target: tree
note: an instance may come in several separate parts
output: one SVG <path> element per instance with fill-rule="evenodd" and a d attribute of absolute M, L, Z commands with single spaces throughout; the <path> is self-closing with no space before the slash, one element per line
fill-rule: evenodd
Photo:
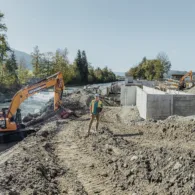
<path fill-rule="evenodd" d="M 6 57 L 7 57 L 7 52 L 10 51 L 11 51 L 11 50 L 6 40 L 6 35 L 4 34 L 7 30 L 7 27 L 6 26 L 2 21 L 4 17 L 4 14 L 0 12 L 0 74 L 1 72 L 0 77 L 0 81 L 2 81 L 3 73 L 4 75 L 4 70 L 3 70 Z"/>
<path fill-rule="evenodd" d="M 4 19 L 4 14 L 0 12 L 0 31 L 6 31 L 7 29 L 6 25 L 3 23 L 2 22 L 3 17 Z"/>
<path fill-rule="evenodd" d="M 99 82 L 103 82 L 103 74 L 101 68 L 97 67 L 99 68 L 95 69 L 94 73 L 96 78 L 96 81 Z"/>
<path fill-rule="evenodd" d="M 10 57 L 6 60 L 5 66 L 6 72 L 6 76 L 8 80 L 11 79 L 12 79 L 12 80 L 11 84 L 12 83 L 18 84 L 19 83 L 18 79 L 17 72 L 18 67 L 16 59 L 14 52 L 12 52 Z"/>
<path fill-rule="evenodd" d="M 145 78 L 148 80 L 158 79 L 162 78 L 163 67 L 161 63 L 158 59 L 155 59 L 151 60 L 147 60 L 142 66 L 142 67 L 144 70 Z"/>
<path fill-rule="evenodd" d="M 88 65 L 88 81 L 89 83 L 93 83 L 97 81 L 96 80 L 94 72 L 94 67 L 90 65 Z"/>
<path fill-rule="evenodd" d="M 162 52 L 161 52 L 157 55 L 157 59 L 160 60 L 161 63 L 163 67 L 163 74 L 166 73 L 167 74 L 171 67 L 171 62 L 170 62 L 168 57 L 166 53 Z"/>
<path fill-rule="evenodd" d="M 81 56 L 82 63 L 82 67 L 83 77 L 83 81 L 84 83 L 88 83 L 88 73 L 89 75 L 88 68 L 88 63 L 85 51 L 82 51 L 82 58 Z"/>
<path fill-rule="evenodd" d="M 156 59 L 149 60 L 144 57 L 140 63 L 136 66 L 132 68 L 128 71 L 126 75 L 129 75 L 134 77 L 135 78 L 139 78 L 151 80 L 156 79 L 161 79 L 163 78 L 163 74 L 168 72 L 170 70 L 171 64 L 166 54 L 164 53 L 159 53 Z"/>
<path fill-rule="evenodd" d="M 26 62 L 24 58 L 20 58 L 18 64 L 18 66 L 17 73 L 20 84 L 24 84 L 28 81 L 31 76 L 31 75 L 28 69 L 27 70 Z"/>
<path fill-rule="evenodd" d="M 42 67 L 41 66 L 41 62 L 42 54 L 41 54 L 39 49 L 38 46 L 35 46 L 34 48 L 34 52 L 31 53 L 32 59 L 33 68 L 33 72 L 36 77 L 39 77 L 41 73 L 41 69 L 45 69 Z"/>
<path fill-rule="evenodd" d="M 61 71 L 63 75 L 64 81 L 66 83 L 68 83 L 71 79 L 72 81 L 74 71 L 73 70 L 72 66 L 70 64 L 69 66 L 68 60 L 67 53 L 68 55 L 67 49 L 63 49 L 65 50 L 57 50 L 53 59 L 54 68 L 54 72 L 58 72 Z"/>
<path fill-rule="evenodd" d="M 43 54 L 42 55 L 41 65 L 43 73 L 42 76 L 45 77 L 50 75 L 54 73 L 54 62 L 53 64 L 54 54 L 52 52 L 48 52 Z"/>
<path fill-rule="evenodd" d="M 9 72 L 9 73 L 13 74 L 17 74 L 16 73 L 17 68 L 18 68 L 16 59 L 15 54 L 16 53 L 12 52 L 10 57 L 7 61 L 6 64 L 6 68 Z"/>
<path fill-rule="evenodd" d="M 81 82 L 83 82 L 83 76 L 84 78 L 83 73 L 83 66 L 81 52 L 82 51 L 78 50 L 76 59 L 75 60 L 76 65 L 77 69 L 77 70 L 79 73 Z"/>

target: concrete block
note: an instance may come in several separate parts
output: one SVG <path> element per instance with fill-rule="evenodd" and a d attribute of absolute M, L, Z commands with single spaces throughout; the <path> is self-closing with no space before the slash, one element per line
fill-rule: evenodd
<path fill-rule="evenodd" d="M 121 105 L 124 106 L 136 105 L 136 87 L 134 86 L 122 86 L 121 89 L 121 93 L 120 97 Z"/>
<path fill-rule="evenodd" d="M 143 90 L 148 94 L 165 94 L 165 92 L 152 88 L 151 87 L 143 86 Z"/>
<path fill-rule="evenodd" d="M 174 95 L 173 98 L 173 114 L 175 115 L 186 116 L 195 115 L 195 95 Z"/>
<path fill-rule="evenodd" d="M 161 95 L 155 94 L 147 94 L 147 104 L 146 119 L 152 118 L 155 119 L 161 119 L 161 120 L 165 119 L 169 116 L 171 115 L 172 111 L 172 95 L 165 95 L 159 94 Z"/>
<path fill-rule="evenodd" d="M 131 76 L 129 76 L 125 78 L 125 82 L 126 84 L 129 83 L 133 83 L 133 77 Z"/>
<path fill-rule="evenodd" d="M 146 119 L 147 107 L 147 93 L 142 89 L 138 87 L 136 87 L 137 92 L 136 97 L 136 103 L 139 113 L 142 118 Z"/>
<path fill-rule="evenodd" d="M 163 120 L 172 115 L 187 116 L 195 115 L 195 95 L 189 94 L 183 93 L 185 92 L 176 92 L 172 90 L 170 90 L 166 93 L 162 91 L 152 88 L 144 86 L 142 90 L 140 87 L 132 86 L 124 86 L 122 87 L 121 88 L 121 95 L 120 99 L 121 101 L 121 105 L 126 106 L 133 105 L 137 105 L 138 110 L 142 118 L 147 119 L 152 118 L 158 120 Z"/>

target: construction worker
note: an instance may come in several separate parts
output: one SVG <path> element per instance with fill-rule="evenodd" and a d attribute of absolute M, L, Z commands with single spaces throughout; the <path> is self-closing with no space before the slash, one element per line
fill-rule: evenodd
<path fill-rule="evenodd" d="M 91 127 L 94 119 L 95 117 L 97 121 L 96 124 L 96 130 L 97 132 L 100 118 L 100 114 L 102 111 L 103 105 L 99 98 L 99 94 L 95 94 L 95 99 L 91 101 L 90 107 L 90 111 L 91 119 L 89 124 L 88 135 L 86 136 L 89 136 Z"/>
<path fill-rule="evenodd" d="M 22 122 L 21 111 L 22 110 L 18 108 L 16 114 L 15 121 L 17 125 L 20 125 Z"/>

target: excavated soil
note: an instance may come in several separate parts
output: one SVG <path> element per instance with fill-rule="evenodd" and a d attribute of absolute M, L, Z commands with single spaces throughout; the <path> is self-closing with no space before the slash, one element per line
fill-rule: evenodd
<path fill-rule="evenodd" d="M 194 94 L 195 94 L 195 87 L 193 87 L 187 91 L 189 92 L 187 93 Z"/>
<path fill-rule="evenodd" d="M 103 195 L 151 195 L 195 194 L 195 129 L 195 121 L 193 117 L 182 117 L 174 116 L 170 117 L 164 121 L 144 120 L 140 118 L 136 107 L 105 107 L 101 118 L 101 122 L 98 133 L 95 130 L 95 121 L 92 128 L 91 135 L 86 137 L 88 126 L 88 114 L 86 113 L 75 119 L 55 120 L 45 123 L 40 130 L 26 138 L 15 146 L 0 154 L 0 194 L 59 194 L 82 195 L 92 195 L 96 194 Z M 86 102 L 86 99 L 82 100 L 78 95 L 78 102 Z"/>

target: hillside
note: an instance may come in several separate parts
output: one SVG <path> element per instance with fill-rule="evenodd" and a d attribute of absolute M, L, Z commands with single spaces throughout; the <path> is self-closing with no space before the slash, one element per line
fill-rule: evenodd
<path fill-rule="evenodd" d="M 15 53 L 17 61 L 18 61 L 22 58 L 25 59 L 27 67 L 29 70 L 32 70 L 32 59 L 31 55 L 24 52 L 13 49 L 13 50 Z"/>
<path fill-rule="evenodd" d="M 32 70 L 32 59 L 31 55 L 25 52 L 20 51 L 15 49 L 13 49 L 15 53 L 17 60 L 22 59 L 20 58 L 24 58 L 26 62 L 27 66 L 28 69 L 31 70 Z M 185 71 L 171 70 L 167 73 L 169 74 L 164 75 L 166 79 L 167 78 L 171 78 L 171 75 L 174 74 L 184 74 L 188 72 Z M 114 71 L 115 75 L 120 76 L 125 76 L 125 72 L 115 72 Z"/>

